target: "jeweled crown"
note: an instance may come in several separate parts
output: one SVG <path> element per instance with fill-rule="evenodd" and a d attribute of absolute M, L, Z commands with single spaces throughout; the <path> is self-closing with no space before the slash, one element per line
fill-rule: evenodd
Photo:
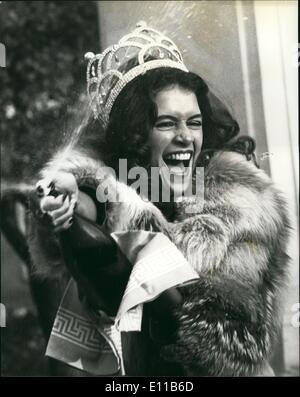
<path fill-rule="evenodd" d="M 110 112 L 116 99 L 124 87 L 136 77 L 144 73 L 149 70 L 164 67 L 169 67 L 179 69 L 187 72 L 188 70 L 184 64 L 181 53 L 173 41 L 158 31 L 147 26 L 145 22 L 139 22 L 133 32 L 122 37 L 118 43 L 109 47 L 101 54 L 96 54 L 89 52 L 85 54 L 85 58 L 89 60 L 87 67 L 87 91 L 91 107 L 94 113 L 95 118 L 99 118 L 106 127 L 108 121 Z"/>

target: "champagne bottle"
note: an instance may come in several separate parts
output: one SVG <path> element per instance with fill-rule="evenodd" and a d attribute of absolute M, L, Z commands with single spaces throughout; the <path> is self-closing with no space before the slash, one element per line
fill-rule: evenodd
<path fill-rule="evenodd" d="M 61 233 L 61 243 L 65 264 L 92 306 L 97 309 L 101 309 L 111 316 L 115 316 L 122 299 L 130 274 L 132 268 L 131 264 L 111 236 L 104 232 L 100 226 L 86 218 L 76 213 L 72 226 L 67 230 Z"/>

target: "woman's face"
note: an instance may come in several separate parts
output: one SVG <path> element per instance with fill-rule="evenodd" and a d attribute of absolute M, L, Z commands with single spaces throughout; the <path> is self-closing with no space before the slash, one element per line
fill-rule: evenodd
<path fill-rule="evenodd" d="M 203 139 L 202 122 L 202 118 L 197 99 L 195 93 L 177 85 L 173 85 L 160 90 L 154 99 L 157 109 L 157 117 L 150 135 L 151 159 L 151 167 L 160 167 L 162 181 L 170 187 L 173 192 L 181 195 L 182 191 L 186 190 L 191 180 L 192 173 L 201 150 Z M 167 174 L 174 176 L 172 177 L 166 177 Z"/>

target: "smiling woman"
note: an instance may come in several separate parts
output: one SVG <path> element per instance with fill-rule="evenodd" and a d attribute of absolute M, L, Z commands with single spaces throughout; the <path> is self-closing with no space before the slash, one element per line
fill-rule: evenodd
<path fill-rule="evenodd" d="M 58 155 L 44 168 L 40 185 L 49 190 L 49 186 L 55 185 L 55 197 L 42 196 L 34 223 L 40 225 L 47 214 L 46 232 L 48 241 L 52 235 L 53 247 L 59 247 L 60 233 L 67 229 L 73 230 L 72 221 L 74 214 L 84 215 L 101 225 L 101 232 L 118 236 L 125 232 L 128 246 L 120 245 L 132 262 L 134 275 L 143 248 L 149 251 L 145 266 L 134 279 L 146 295 L 140 332 L 120 332 L 115 340 L 111 332 L 107 338 L 120 360 L 118 369 L 127 375 L 223 375 L 236 376 L 270 374 L 268 363 L 280 324 L 280 311 L 281 295 L 286 278 L 287 259 L 285 253 L 289 224 L 284 200 L 265 173 L 256 166 L 254 153 L 255 143 L 249 136 L 237 137 L 240 128 L 226 108 L 212 93 L 201 77 L 188 71 L 175 44 L 166 37 L 140 23 L 136 30 L 100 55 L 89 54 L 88 75 L 88 89 L 90 104 L 96 119 L 90 123 L 98 127 L 97 144 L 90 153 L 82 148 Z M 160 188 L 170 187 L 173 193 L 169 202 L 153 203 L 146 201 L 129 186 L 111 177 L 102 166 L 106 165 L 119 172 L 120 159 L 127 159 L 129 167 L 140 166 L 148 170 L 158 166 Z M 78 269 L 71 274 L 78 282 L 80 298 L 98 317 L 91 330 L 106 321 L 110 325 L 105 305 L 97 306 L 90 293 L 96 281 L 102 283 L 95 294 L 100 301 L 109 284 L 110 294 L 118 294 L 118 280 L 113 271 L 112 258 L 119 264 L 120 257 L 96 254 L 92 258 L 109 273 L 107 286 L 90 274 L 91 263 L 85 263 L 85 284 L 79 284 Z M 29 243 L 33 260 L 38 268 L 49 276 L 55 272 L 59 278 L 62 267 L 57 259 L 51 263 L 40 227 L 33 227 Z M 197 274 L 193 284 L 176 283 L 176 293 L 172 290 L 172 305 L 166 307 L 154 292 L 165 280 L 159 272 L 165 265 L 169 270 L 169 275 L 174 281 L 180 272 L 176 266 L 183 260 L 184 268 Z M 204 200 L 197 195 L 177 200 L 177 194 L 188 187 L 165 177 L 167 172 L 174 176 L 184 176 L 193 186 L 197 166 L 205 166 L 204 181 L 205 191 Z M 94 192 L 105 183 L 107 191 L 117 191 L 122 200 L 118 203 L 109 201 L 105 207 L 97 202 Z M 140 240 L 146 231 L 151 231 L 148 237 L 160 231 L 158 253 L 150 242 L 143 245 Z M 65 357 L 66 352 L 54 352 L 51 344 L 53 357 Z M 86 253 L 98 251 L 94 245 L 90 245 Z M 164 256 L 167 244 L 167 253 L 176 252 L 175 256 Z M 54 330 L 57 336 L 60 321 L 57 321 Z M 133 315 L 136 320 L 139 305 Z M 150 289 L 148 283 L 150 278 L 153 283 Z M 109 364 L 100 359 L 101 365 Z"/>
<path fill-rule="evenodd" d="M 202 126 L 202 120 L 198 103 L 196 96 L 193 92 L 181 87 L 179 85 L 167 87 L 158 92 L 155 98 L 155 103 L 157 111 L 157 118 L 149 139 L 149 145 L 151 149 L 151 166 L 156 166 L 160 168 L 163 176 L 163 168 L 167 166 L 171 174 L 182 175 L 186 184 L 177 186 L 173 183 L 170 187 L 175 194 L 181 194 L 181 189 L 186 190 L 190 183 L 189 179 L 192 177 L 192 172 L 196 165 L 196 161 L 200 153 L 203 139 Z M 171 181 L 170 178 L 163 181 Z"/>

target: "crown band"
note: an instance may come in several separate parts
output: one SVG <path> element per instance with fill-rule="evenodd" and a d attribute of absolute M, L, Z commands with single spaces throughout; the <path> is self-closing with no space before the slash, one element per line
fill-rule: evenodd
<path fill-rule="evenodd" d="M 152 70 L 158 68 L 165 67 L 176 68 L 188 72 L 187 68 L 183 65 L 179 65 L 171 60 L 153 60 L 146 63 L 140 65 L 136 67 L 126 74 L 126 76 L 116 84 L 112 93 L 110 96 L 108 101 L 106 105 L 106 108 L 109 114 L 116 99 L 124 87 L 131 81 L 138 76 L 145 74 L 148 70 Z"/>

